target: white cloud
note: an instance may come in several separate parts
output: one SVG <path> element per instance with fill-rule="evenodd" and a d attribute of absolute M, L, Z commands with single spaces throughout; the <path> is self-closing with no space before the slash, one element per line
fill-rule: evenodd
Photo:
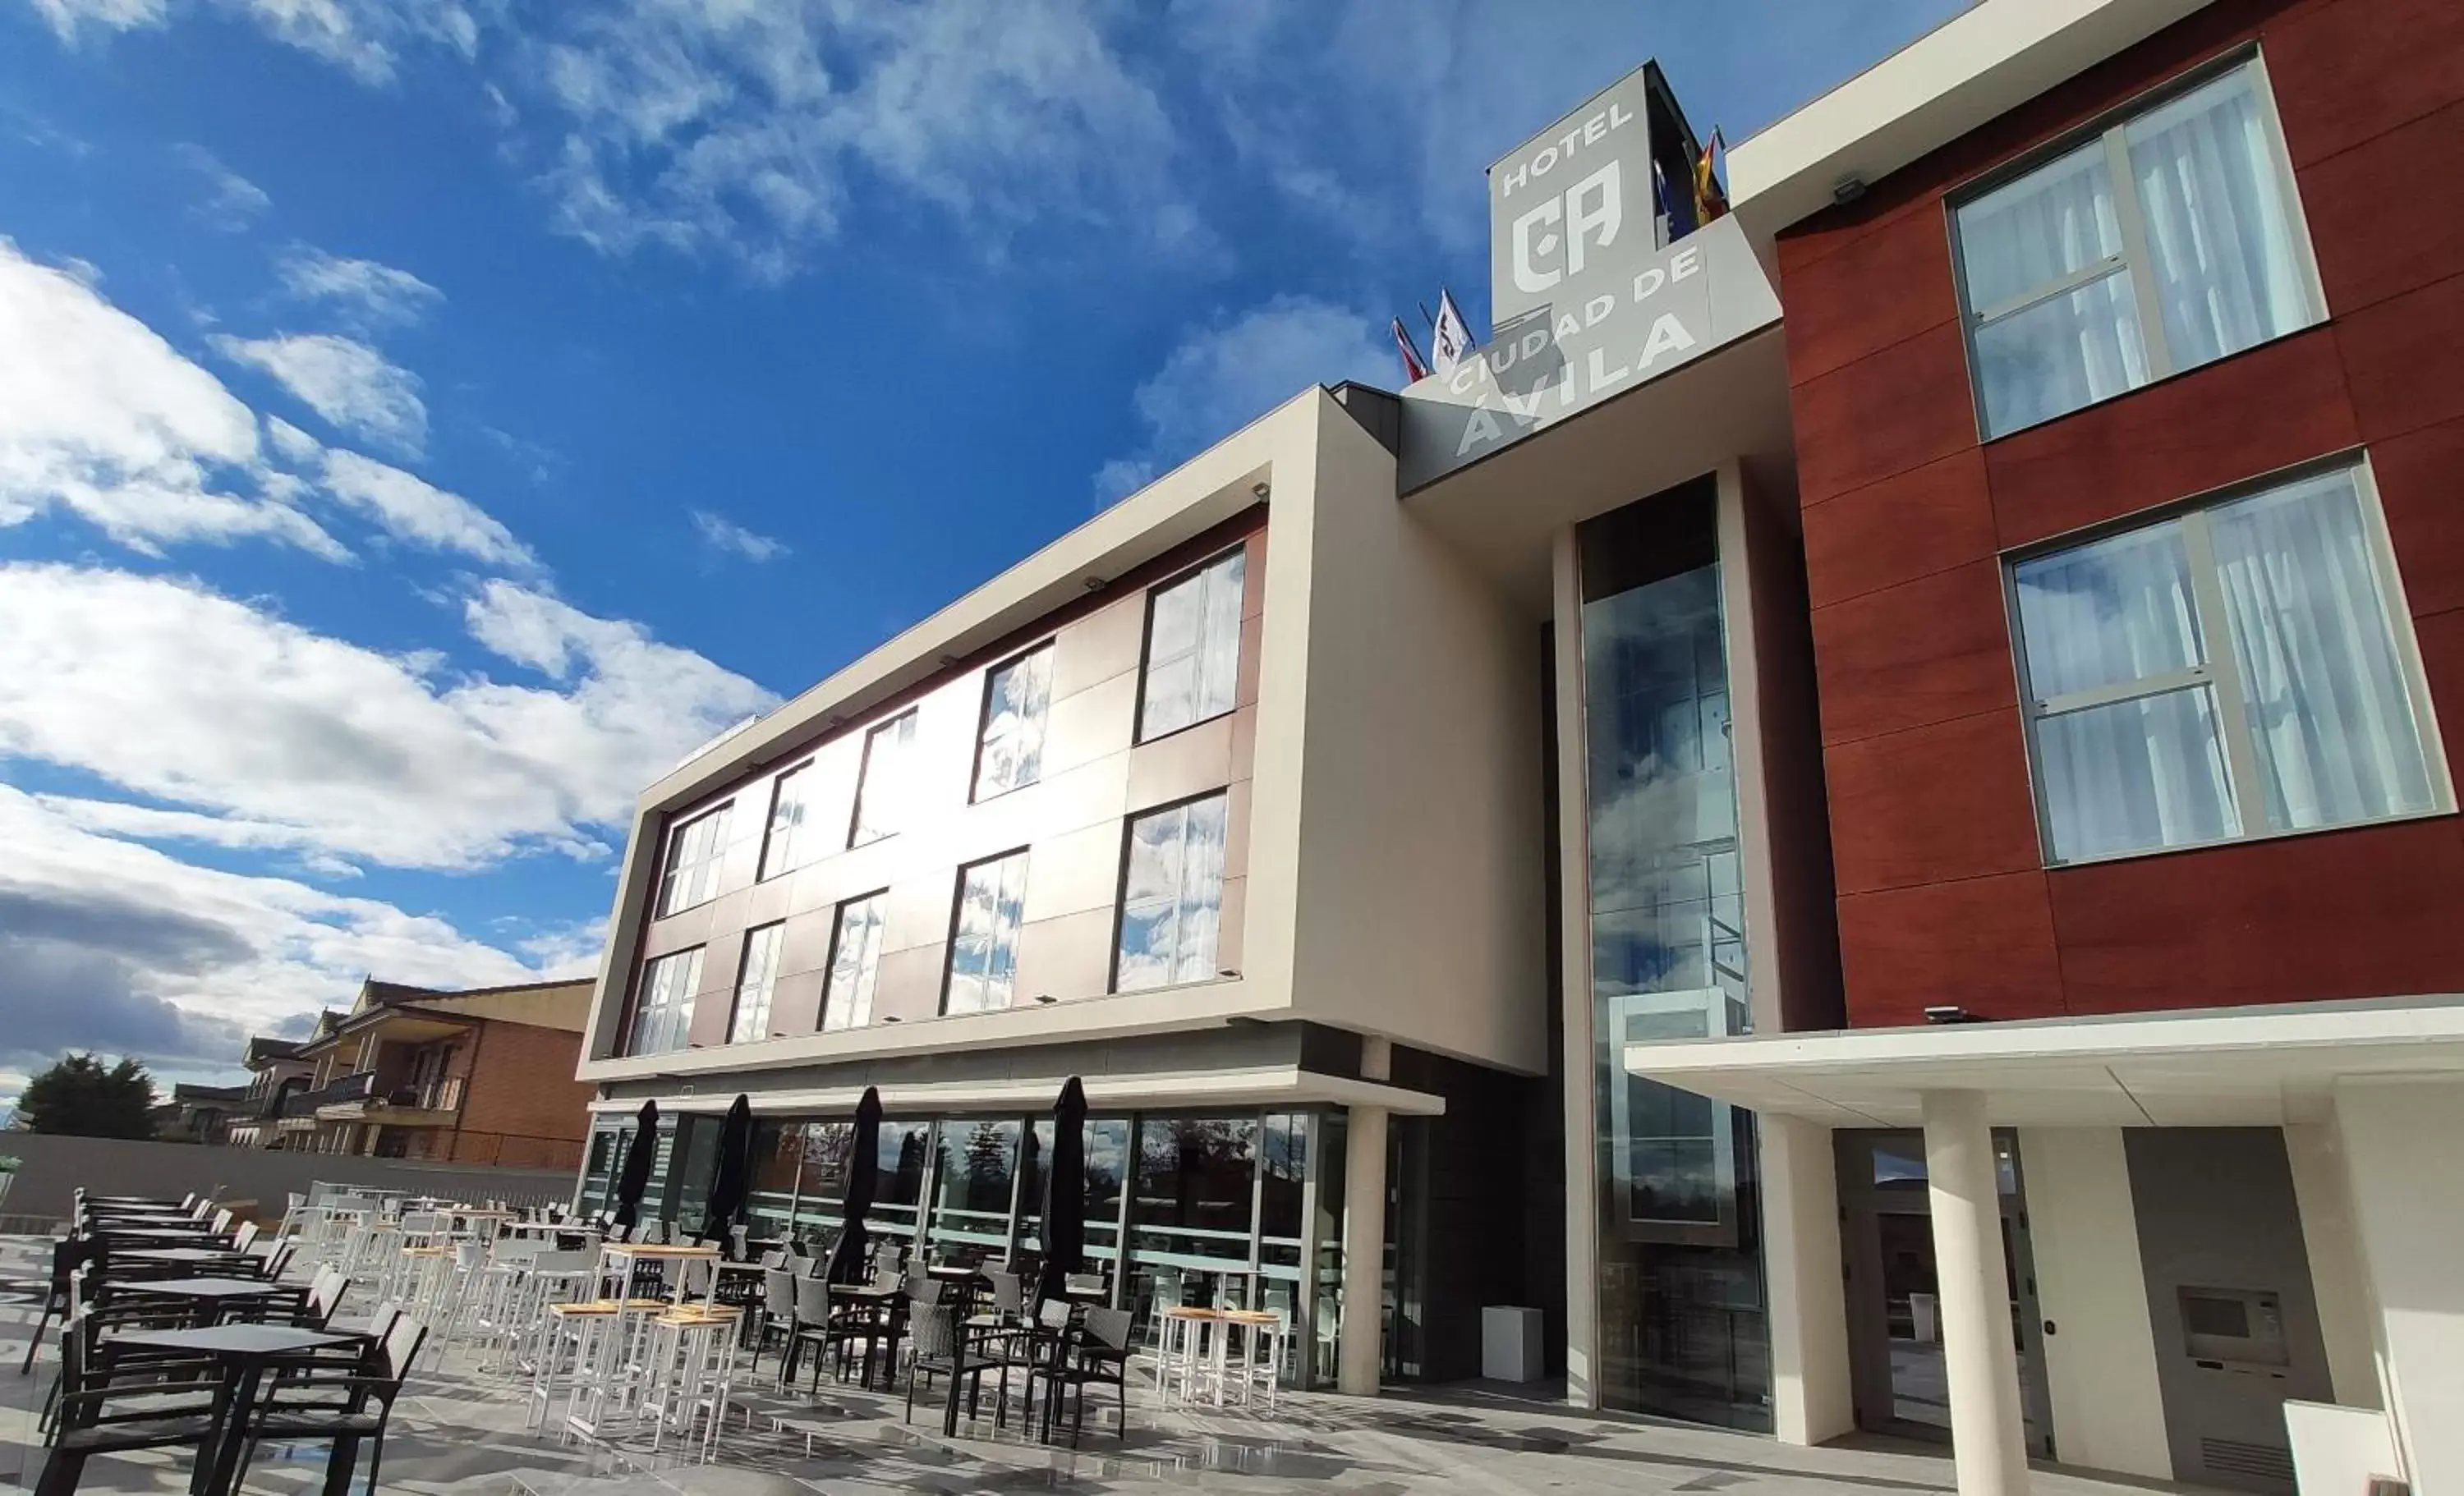
<path fill-rule="evenodd" d="M 69 1047 L 230 1065 L 247 1034 L 348 1000 L 363 975 L 447 987 L 538 979 L 540 965 L 468 936 L 445 921 L 375 900 L 339 896 L 287 878 L 246 875 L 187 864 L 153 847 L 96 832 L 82 818 L 8 785 L 0 785 L 0 990 L 8 993 L 9 1023 L 0 1034 L 0 1058 L 44 1064 Z"/>
<path fill-rule="evenodd" d="M 327 452 L 323 471 L 326 489 L 339 499 L 365 512 L 390 534 L 432 550 L 452 551 L 502 566 L 530 569 L 538 565 L 537 558 L 500 522 L 463 496 L 443 491 L 402 470 L 348 451 L 335 450 Z"/>
<path fill-rule="evenodd" d="M 75 44 L 82 28 L 89 25 L 104 31 L 118 32 L 163 25 L 166 15 L 165 0 L 33 0 L 33 8 L 64 42 Z"/>
<path fill-rule="evenodd" d="M 1312 385 L 1332 385 L 1349 379 L 1378 385 L 1394 378 L 1393 354 L 1375 318 L 1311 297 L 1278 297 L 1260 306 L 1187 333 L 1157 371 L 1138 386 L 1132 401 L 1148 435 L 1142 451 L 1104 463 L 1094 479 L 1099 499 L 1116 499 Z"/>
<path fill-rule="evenodd" d="M 401 51 L 413 43 L 442 44 L 467 58 L 476 55 L 479 27 L 470 11 L 453 0 L 221 0 L 224 7 L 246 15 L 275 39 L 341 67 L 365 84 L 380 85 L 393 81 Z"/>
<path fill-rule="evenodd" d="M 193 209 L 198 217 L 210 227 L 226 231 L 241 231 L 272 206 L 272 198 L 262 188 L 230 168 L 205 147 L 191 143 L 181 143 L 172 149 L 184 165 L 204 178 L 212 192 Z"/>
<path fill-rule="evenodd" d="M 357 323 L 406 325 L 419 320 L 443 301 L 443 292 L 411 273 L 369 259 L 338 257 L 313 248 L 297 248 L 284 257 L 278 271 L 288 294 L 303 301 L 336 304 Z"/>
<path fill-rule="evenodd" d="M 417 376 L 387 362 L 377 350 L 362 342 L 330 334 L 283 334 L 253 341 L 220 334 L 210 341 L 226 358 L 262 369 L 331 425 L 414 455 L 425 447 L 428 416 Z"/>
<path fill-rule="evenodd" d="M 271 539 L 335 561 L 348 553 L 312 519 L 281 500 L 261 462 L 254 418 L 217 380 L 77 276 L 29 260 L 8 238 L 0 239 L 0 529 L 59 507 L 79 514 L 120 543 L 153 556 L 166 543 Z"/>
<path fill-rule="evenodd" d="M 240 824 L 228 831 L 87 806 L 55 814 L 92 826 L 221 843 L 290 847 L 352 861 L 422 868 L 476 869 L 540 849 L 597 856 L 607 829 L 626 826 L 638 790 L 723 726 L 772 704 L 770 693 L 691 651 L 656 642 L 635 624 L 601 619 L 512 582 L 489 581 L 468 601 L 464 623 L 481 646 L 552 678 L 543 687 L 449 672 L 433 655 L 386 654 L 310 631 L 193 583 L 54 565 L 0 565 L 0 755 L 74 767 L 171 809 Z"/>
<path fill-rule="evenodd" d="M 752 531 L 715 512 L 695 508 L 691 513 L 691 519 L 705 545 L 715 552 L 737 556 L 759 563 L 781 559 L 790 554 L 790 547 L 783 541 Z"/>

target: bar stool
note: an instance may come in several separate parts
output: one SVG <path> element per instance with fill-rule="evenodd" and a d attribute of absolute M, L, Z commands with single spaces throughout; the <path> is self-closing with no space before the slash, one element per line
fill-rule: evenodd
<path fill-rule="evenodd" d="M 1246 1405 L 1262 1394 L 1268 1412 L 1273 1410 L 1289 1336 L 1289 1321 L 1282 1310 L 1221 1310 L 1221 1336 L 1227 1341 L 1236 1328 L 1241 1334 L 1240 1353 L 1218 1373 L 1224 1394 Z"/>
<path fill-rule="evenodd" d="M 712 1441 L 733 1391 L 734 1347 L 742 1310 L 733 1306 L 671 1307 L 649 1320 L 649 1347 L 644 1361 L 640 1413 L 653 1419 L 651 1449 L 655 1455 L 667 1431 L 672 1427 L 690 1438 L 696 1419 L 706 1412 L 713 1420 Z"/>

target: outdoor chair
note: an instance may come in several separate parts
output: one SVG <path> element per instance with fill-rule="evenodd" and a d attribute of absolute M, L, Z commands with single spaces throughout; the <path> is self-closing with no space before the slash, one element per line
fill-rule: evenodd
<path fill-rule="evenodd" d="M 761 1300 L 753 1310 L 755 1317 L 751 1331 L 753 1355 L 750 1369 L 758 1371 L 759 1357 L 775 1334 L 783 1342 L 792 1340 L 798 1328 L 795 1310 L 798 1277 L 782 1266 L 771 1265 L 763 1268 Z M 782 1358 L 786 1353 L 782 1343 Z"/>
<path fill-rule="evenodd" d="M 61 1338 L 62 1380 L 54 1404 L 46 1458 L 33 1488 L 36 1496 L 68 1496 L 77 1489 L 88 1459 L 152 1449 L 194 1447 L 201 1456 L 215 1428 L 215 1406 L 209 1383 L 216 1368 L 206 1359 L 153 1359 L 116 1367 L 89 1365 L 83 1336 L 66 1331 Z"/>
<path fill-rule="evenodd" d="M 1070 1442 L 1077 1448 L 1085 1419 L 1086 1391 L 1090 1386 L 1111 1386 L 1115 1390 L 1118 1419 L 1115 1437 L 1126 1441 L 1127 1397 L 1126 1383 L 1133 1317 L 1126 1310 L 1090 1307 L 1084 1313 L 1080 1330 L 1054 1341 L 1050 1359 L 1030 1371 L 1030 1385 L 1040 1375 L 1047 1384 L 1042 1437 L 1049 1441 L 1065 1387 L 1074 1393 Z"/>
<path fill-rule="evenodd" d="M 54 1243 L 50 1271 L 45 1277 L 0 1280 L 0 1301 L 40 1306 L 40 1311 L 20 1368 L 21 1375 L 30 1374 L 50 1322 L 68 1313 L 73 1274 L 96 1254 L 92 1243 L 73 1237 Z"/>
<path fill-rule="evenodd" d="M 249 1416 L 233 1490 L 240 1490 L 258 1444 L 267 1438 L 290 1442 L 328 1441 L 333 1443 L 326 1488 L 346 1490 L 363 1439 L 370 1442 L 367 1492 L 377 1492 L 385 1440 L 390 1414 L 428 1332 L 424 1325 L 406 1314 L 395 1318 L 358 1369 L 317 1370 L 281 1381 L 271 1398 Z M 333 1477 L 338 1465 L 342 1478 L 338 1484 Z"/>
<path fill-rule="evenodd" d="M 961 1381 L 969 1383 L 968 1417 L 976 1417 L 975 1385 L 993 1365 L 970 1355 L 970 1345 L 957 1304 L 942 1302 L 941 1283 L 931 1283 L 931 1291 L 913 1296 L 908 1315 L 908 1343 L 905 1354 L 907 1390 L 904 1419 L 911 1422 L 918 1385 L 933 1377 L 948 1377 L 943 1421 L 945 1435 L 955 1434 Z"/>
<path fill-rule="evenodd" d="M 848 1344 L 870 1335 L 870 1325 L 857 1321 L 847 1311 L 833 1308 L 827 1281 L 818 1277 L 792 1278 L 791 1332 L 781 1369 L 780 1383 L 782 1389 L 790 1387 L 806 1345 L 816 1353 L 810 1386 L 817 1392 L 822 1365 L 834 1348 L 837 1353 L 837 1373 L 844 1374 Z M 870 1346 L 868 1340 L 867 1372 L 869 1375 Z"/>

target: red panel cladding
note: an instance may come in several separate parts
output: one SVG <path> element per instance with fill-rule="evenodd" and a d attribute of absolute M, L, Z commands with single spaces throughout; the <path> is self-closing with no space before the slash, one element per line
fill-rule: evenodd
<path fill-rule="evenodd" d="M 1904 214 L 1799 269 L 1784 280 L 1787 313 L 1785 331 L 1791 383 L 1794 385 L 1845 366 L 1937 326 L 1957 320 L 1959 314 L 1945 220 L 1938 209 Z"/>
<path fill-rule="evenodd" d="M 2353 405 L 2362 435 L 2372 443 L 2464 415 L 2464 275 L 2457 275 L 2339 319 L 2331 326 L 2343 359 Z"/>
<path fill-rule="evenodd" d="M 1850 1026 L 1903 1025 L 1921 1023 L 1925 1006 L 1956 1003 L 1977 1018 L 2003 1020 L 2059 1016 L 2065 1010 L 2049 898 L 2043 872 L 2030 871 L 1843 897 L 1837 903 Z"/>
<path fill-rule="evenodd" d="M 2018 712 L 2012 709 L 1833 747 L 1825 752 L 1838 891 L 1841 895 L 2039 869 L 2041 861 Z"/>
<path fill-rule="evenodd" d="M 1993 555 L 1997 547 L 1982 453 L 1971 448 L 1905 473 L 1857 490 L 1803 511 L 1809 597 L 1817 608 Z"/>
<path fill-rule="evenodd" d="M 2429 617 L 2416 619 L 2413 624 L 2422 660 L 2424 676 L 2431 701 L 2431 717 L 2443 738 L 2452 785 L 2464 786 L 2464 610 L 2453 610 Z"/>
<path fill-rule="evenodd" d="M 1792 394 L 1801 503 L 1810 505 L 1925 464 L 1975 444 L 1977 439 L 1962 334 L 1957 324 L 1946 324 L 1797 386 Z"/>
<path fill-rule="evenodd" d="M 2173 501 L 2355 444 L 2358 435 L 2331 335 L 2314 328 L 1999 440 L 1985 450 L 2000 541 L 2006 546 L 2019 545 Z"/>
<path fill-rule="evenodd" d="M 2464 885 L 2464 837 L 2453 816 L 2049 871 L 2068 1005 L 2077 1013 L 2112 1012 L 2456 991 L 2464 985 L 2464 918 L 2458 918 L 2455 891 Z"/>
<path fill-rule="evenodd" d="M 1998 562 L 1988 559 L 1814 611 L 1813 629 L 1822 701 L 1823 741 L 1833 744 L 1961 717 L 2016 703 L 2016 685 Z"/>
<path fill-rule="evenodd" d="M 2312 165 L 2464 98 L 2464 7 L 2452 0 L 2340 0 L 2291 9 L 2262 30 L 2262 44 L 2290 156 L 2298 168 Z M 2421 187 L 2423 174 L 2417 172 L 2408 188 Z M 2321 230 L 2320 215 L 2312 212 L 2313 231 Z"/>
<path fill-rule="evenodd" d="M 2426 162 L 2464 163 L 2464 102 L 2459 102 L 2299 173 L 2299 187 L 2328 309 L 2343 316 L 2452 275 L 2464 266 L 2464 170 L 2424 170 Z"/>
<path fill-rule="evenodd" d="M 2464 607 L 2464 418 L 2425 429 L 2371 447 L 2369 456 L 2395 553 L 2407 611 L 2418 617 Z"/>

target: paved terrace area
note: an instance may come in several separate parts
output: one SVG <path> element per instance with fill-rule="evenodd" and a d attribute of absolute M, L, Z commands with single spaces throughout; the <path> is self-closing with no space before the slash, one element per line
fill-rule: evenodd
<path fill-rule="evenodd" d="M 383 1489 L 434 1496 L 797 1496 L 812 1493 L 1203 1492 L 1239 1496 L 1656 1496 L 1664 1492 L 1722 1492 L 1727 1496 L 1930 1493 L 1954 1489 L 1947 1450 L 1882 1442 L 1805 1450 L 1757 1437 L 1639 1419 L 1588 1415 L 1481 1384 L 1365 1398 L 1287 1394 L 1273 1413 L 1165 1411 L 1133 1389 L 1127 1441 L 1113 1439 L 1108 1401 L 1098 1435 L 1093 1401 L 1082 1449 L 1042 1446 L 982 1418 L 943 1439 L 937 1402 L 919 1397 L 914 1423 L 901 1421 L 903 1397 L 822 1381 L 819 1399 L 772 1390 L 769 1358 L 744 1396 L 753 1417 L 732 1423 L 707 1465 L 679 1451 L 674 1437 L 654 1456 L 648 1432 L 595 1445 L 527 1428 L 521 1385 L 477 1369 L 473 1352 L 425 1353 L 385 1441 Z M 32 1317 L 0 1308 L 0 1481 L 30 1487 L 43 1459 L 33 1413 L 58 1364 L 48 1349 L 31 1376 L 16 1372 Z M 188 1457 L 170 1452 L 95 1461 L 81 1489 L 167 1496 L 186 1491 Z M 262 1449 L 246 1489 L 287 1496 L 319 1489 L 326 1446 Z M 2105 1496 L 2192 1487 L 2101 1481 L 2065 1471 L 2038 1470 L 2038 1496 Z M 46 1244 L 0 1240 L 0 1275 L 27 1270 Z M 347 1299 L 336 1325 L 354 1328 L 372 1306 Z"/>

